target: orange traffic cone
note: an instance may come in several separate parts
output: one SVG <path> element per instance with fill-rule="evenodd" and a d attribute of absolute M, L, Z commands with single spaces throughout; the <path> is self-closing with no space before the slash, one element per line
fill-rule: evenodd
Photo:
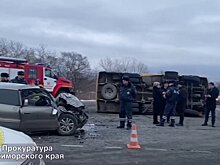
<path fill-rule="evenodd" d="M 127 145 L 128 149 L 140 149 L 141 148 L 138 142 L 137 129 L 137 128 L 136 124 L 132 124 L 132 130 L 130 139 L 130 143 L 128 144 Z"/>

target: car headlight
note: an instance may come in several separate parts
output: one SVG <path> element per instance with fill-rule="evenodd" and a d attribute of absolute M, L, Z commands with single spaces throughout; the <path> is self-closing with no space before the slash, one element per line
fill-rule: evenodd
<path fill-rule="evenodd" d="M 52 114 L 52 115 L 56 115 L 58 112 L 58 110 L 57 109 L 53 109 Z"/>

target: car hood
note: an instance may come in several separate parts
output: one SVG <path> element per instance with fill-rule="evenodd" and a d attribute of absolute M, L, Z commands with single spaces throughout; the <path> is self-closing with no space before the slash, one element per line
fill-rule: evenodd
<path fill-rule="evenodd" d="M 0 126 L 0 154 L 6 153 L 3 150 L 3 149 L 2 145 L 17 146 L 23 145 L 28 146 L 26 145 L 34 146 L 32 145 L 36 146 L 36 143 L 28 136 L 21 132 L 10 129 L 3 127 Z M 16 161 L 10 160 L 7 162 L 4 160 L 0 160 L 0 165 L 20 165 L 25 160 Z"/>
<path fill-rule="evenodd" d="M 4 137 L 3 144 L 35 144 L 35 142 L 27 135 L 21 132 L 13 130 L 8 128 L 2 127 L 0 125 L 0 129 L 3 133 Z"/>

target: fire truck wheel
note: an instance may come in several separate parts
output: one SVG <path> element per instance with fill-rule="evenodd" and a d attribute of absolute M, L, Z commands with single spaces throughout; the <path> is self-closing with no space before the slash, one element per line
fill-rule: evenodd
<path fill-rule="evenodd" d="M 77 120 L 74 115 L 68 114 L 63 114 L 59 117 L 58 122 L 59 120 L 59 126 L 58 130 L 57 130 L 60 135 L 65 136 L 73 135 L 77 130 L 78 126 L 78 124 Z"/>
<path fill-rule="evenodd" d="M 114 100 L 112 99 L 116 98 L 117 94 L 117 89 L 115 85 L 109 83 L 107 84 L 102 87 L 101 94 L 104 99 L 109 100 Z"/>

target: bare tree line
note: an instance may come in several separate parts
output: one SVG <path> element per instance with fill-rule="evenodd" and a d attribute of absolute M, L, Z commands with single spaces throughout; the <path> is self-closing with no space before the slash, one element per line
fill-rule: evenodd
<path fill-rule="evenodd" d="M 102 70 L 110 72 L 122 72 L 139 73 L 146 73 L 148 72 L 148 68 L 147 65 L 139 61 L 135 58 L 113 58 L 115 59 L 107 57 L 100 60 L 99 65 L 100 66 Z"/>
<path fill-rule="evenodd" d="M 20 42 L 12 41 L 5 39 L 0 39 L 0 56 L 10 57 L 17 58 L 22 58 L 26 59 L 31 63 L 42 63 L 50 65 L 54 69 L 59 73 L 59 75 L 64 77 L 72 81 L 75 87 L 77 95 L 83 97 L 83 99 L 95 99 L 96 78 L 99 71 L 118 72 L 146 73 L 148 70 L 147 65 L 141 62 L 134 58 L 109 58 L 109 57 L 101 59 L 98 64 L 99 65 L 99 69 L 95 71 L 91 69 L 90 64 L 87 57 L 81 54 L 74 51 L 63 51 L 58 53 L 55 51 L 48 50 L 45 45 L 41 45 L 37 47 L 29 47 L 24 45 Z M 95 98 L 85 98 L 91 95 Z"/>

